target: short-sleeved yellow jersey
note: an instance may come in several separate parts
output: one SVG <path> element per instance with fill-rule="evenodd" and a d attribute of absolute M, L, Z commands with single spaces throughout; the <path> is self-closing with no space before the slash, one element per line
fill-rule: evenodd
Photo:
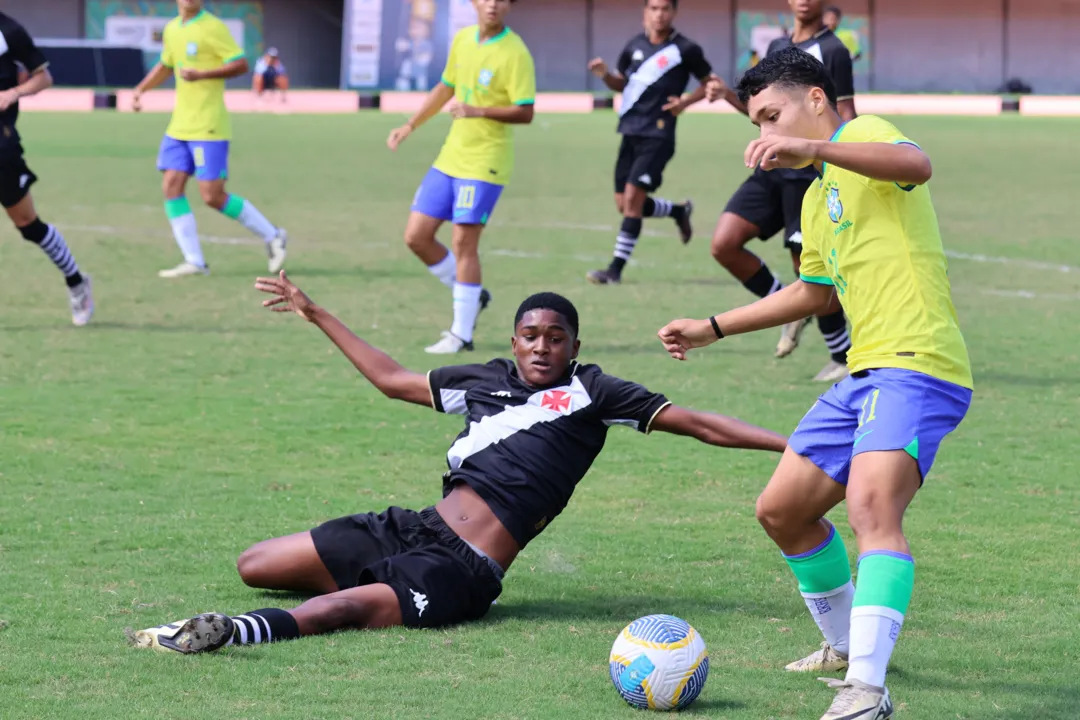
<path fill-rule="evenodd" d="M 802 281 L 833 285 L 852 326 L 852 347 L 847 356 L 850 372 L 880 368 L 899 368 L 920 372 L 971 389 L 973 385 L 970 362 L 951 297 L 946 258 L 928 186 L 906 186 L 875 180 L 825 163 L 821 176 L 805 193 L 802 212 L 803 246 L 801 264 Z M 841 126 L 831 138 L 835 142 L 913 143 L 883 118 L 864 115 Z"/>
<path fill-rule="evenodd" d="M 478 25 L 459 30 L 453 41 L 442 78 L 443 83 L 454 89 L 456 101 L 478 107 L 502 107 L 534 104 L 536 91 L 535 72 L 533 58 L 521 37 L 507 28 L 497 35 L 480 43 Z M 509 124 L 483 118 L 455 119 L 434 167 L 442 172 L 454 177 L 503 185 L 509 181 L 513 166 L 513 130 Z"/>
<path fill-rule="evenodd" d="M 228 140 L 231 136 L 231 123 L 224 101 L 225 79 L 209 79 L 187 82 L 180 77 L 180 69 L 212 70 L 244 57 L 244 53 L 233 38 L 224 22 L 204 10 L 186 23 L 178 16 L 168 23 L 163 34 L 163 49 L 160 60 L 163 65 L 176 71 L 176 98 L 174 110 L 166 135 L 179 140 Z"/>

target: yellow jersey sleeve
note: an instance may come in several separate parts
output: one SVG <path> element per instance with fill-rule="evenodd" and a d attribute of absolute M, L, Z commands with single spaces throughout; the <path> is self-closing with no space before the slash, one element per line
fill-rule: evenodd
<path fill-rule="evenodd" d="M 850 122 L 844 129 L 841 142 L 857 142 L 903 144 L 907 144 L 921 149 L 919 145 L 908 138 L 897 128 L 889 122 L 877 116 L 865 115 Z M 903 185 L 866 178 L 867 184 L 878 189 L 894 186 L 909 193 L 916 185 Z"/>
<path fill-rule="evenodd" d="M 804 235 L 803 247 L 800 257 L 800 279 L 804 282 L 831 286 L 835 284 L 829 274 L 822 257 L 820 249 L 816 243 L 808 242 Z"/>
<path fill-rule="evenodd" d="M 461 30 L 454 38 L 451 44 L 444 70 L 441 77 L 442 83 L 455 90 L 458 81 L 457 74 L 457 67 L 459 62 L 461 39 L 465 30 Z"/>
<path fill-rule="evenodd" d="M 236 42 L 224 22 L 218 21 L 207 27 L 206 39 L 207 43 L 215 55 L 220 59 L 221 63 L 226 64 L 244 58 L 245 54 Z"/>
<path fill-rule="evenodd" d="M 162 65 L 171 69 L 175 67 L 176 63 L 176 54 L 173 46 L 174 42 L 175 32 L 169 32 L 173 29 L 174 22 L 168 23 L 163 31 L 162 42 L 162 52 L 159 60 Z"/>
<path fill-rule="evenodd" d="M 518 106 L 535 104 L 536 84 L 534 60 L 526 46 L 522 42 L 519 50 L 510 64 L 510 78 L 507 86 L 507 90 L 511 103 Z"/>

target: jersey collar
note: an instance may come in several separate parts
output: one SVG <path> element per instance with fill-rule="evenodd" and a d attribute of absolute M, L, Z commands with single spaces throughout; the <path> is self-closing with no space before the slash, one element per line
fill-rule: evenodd
<path fill-rule="evenodd" d="M 476 40 L 477 44 L 483 46 L 492 44 L 501 40 L 509 34 L 510 30 L 509 26 L 504 26 L 504 29 L 496 35 L 485 41 L 480 41 L 480 32 L 478 26 L 476 33 Z"/>
<path fill-rule="evenodd" d="M 185 21 L 181 19 L 181 26 L 185 27 L 195 22 L 201 18 L 206 12 L 206 8 L 203 8 L 193 17 L 189 20 Z"/>
<path fill-rule="evenodd" d="M 836 142 L 849 121 L 845 121 L 835 130 L 828 142 Z M 823 162 L 821 170 L 818 175 L 820 180 L 824 175 L 827 168 L 827 163 Z"/>

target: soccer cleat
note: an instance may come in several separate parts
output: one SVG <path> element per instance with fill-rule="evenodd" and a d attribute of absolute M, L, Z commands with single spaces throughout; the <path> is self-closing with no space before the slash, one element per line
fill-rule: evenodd
<path fill-rule="evenodd" d="M 425 348 L 425 352 L 431 354 L 455 354 L 462 351 L 470 351 L 474 350 L 474 344 L 470 341 L 465 341 L 448 331 L 443 331 L 441 340 L 434 344 Z"/>
<path fill-rule="evenodd" d="M 268 265 L 268 269 L 271 274 L 276 274 L 283 268 L 286 257 L 287 233 L 284 229 L 278 228 L 277 234 L 267 245 L 267 249 L 269 260 Z"/>
<path fill-rule="evenodd" d="M 482 311 L 486 309 L 490 303 L 492 299 L 492 295 L 486 288 L 482 288 L 479 299 L 480 305 L 480 310 Z"/>
<path fill-rule="evenodd" d="M 847 377 L 849 373 L 847 366 L 834 360 L 830 360 L 828 364 L 814 377 L 814 381 L 821 382 L 835 383 Z"/>
<path fill-rule="evenodd" d="M 217 613 L 206 613 L 191 619 L 135 632 L 131 639 L 135 647 L 190 654 L 216 651 L 225 646 L 233 636 L 234 622 L 229 616 Z"/>
<path fill-rule="evenodd" d="M 689 243 L 693 235 L 693 229 L 691 219 L 694 205 L 691 200 L 687 199 L 684 203 L 684 210 L 681 216 L 676 222 L 680 232 L 680 239 L 684 245 Z"/>
<path fill-rule="evenodd" d="M 158 276 L 161 278 L 172 279 L 197 275 L 209 275 L 209 270 L 208 266 L 199 266 L 185 261 L 172 268 L 159 271 Z"/>
<path fill-rule="evenodd" d="M 602 269 L 588 272 L 586 276 L 588 281 L 594 284 L 600 285 L 617 284 L 621 284 L 621 274 L 613 272 L 609 269 Z"/>
<path fill-rule="evenodd" d="M 793 352 L 799 344 L 803 332 L 812 322 L 814 318 L 811 317 L 786 324 L 782 327 L 781 337 L 776 347 L 775 354 L 775 358 L 784 358 Z"/>
<path fill-rule="evenodd" d="M 848 658 L 842 655 L 826 642 L 823 642 L 819 650 L 806 657 L 786 665 L 785 670 L 791 672 L 835 672 L 846 669 L 848 665 Z"/>
<path fill-rule="evenodd" d="M 887 689 L 883 687 L 875 687 L 856 680 L 844 680 L 825 678 L 818 678 L 838 693 L 828 711 L 822 716 L 820 720 L 887 720 L 893 717 L 894 709 Z"/>
<path fill-rule="evenodd" d="M 90 322 L 95 310 L 95 305 L 92 293 L 92 285 L 90 276 L 83 274 L 83 282 L 76 286 L 68 289 L 70 306 L 72 314 L 72 321 L 75 326 L 85 326 Z"/>

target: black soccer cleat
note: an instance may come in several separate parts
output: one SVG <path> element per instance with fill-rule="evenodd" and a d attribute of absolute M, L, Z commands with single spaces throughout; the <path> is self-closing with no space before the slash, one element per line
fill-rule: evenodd
<path fill-rule="evenodd" d="M 691 219 L 693 208 L 693 202 L 688 198 L 683 205 L 684 209 L 676 220 L 676 223 L 680 232 L 680 239 L 684 245 L 688 244 L 691 240 L 693 235 L 693 229 Z"/>
<path fill-rule="evenodd" d="M 588 281 L 594 284 L 600 285 L 617 284 L 621 284 L 621 274 L 608 269 L 601 269 L 588 272 L 586 276 Z"/>
<path fill-rule="evenodd" d="M 170 651 L 186 654 L 212 652 L 220 649 L 226 645 L 234 634 L 234 622 L 229 616 L 217 613 L 206 613 L 188 620 L 139 631 L 133 634 L 131 639 L 134 646 L 140 648 L 150 648 L 163 651 Z"/>
<path fill-rule="evenodd" d="M 480 303 L 480 311 L 486 310 L 492 299 L 492 295 L 486 288 L 482 288 L 479 299 Z"/>

